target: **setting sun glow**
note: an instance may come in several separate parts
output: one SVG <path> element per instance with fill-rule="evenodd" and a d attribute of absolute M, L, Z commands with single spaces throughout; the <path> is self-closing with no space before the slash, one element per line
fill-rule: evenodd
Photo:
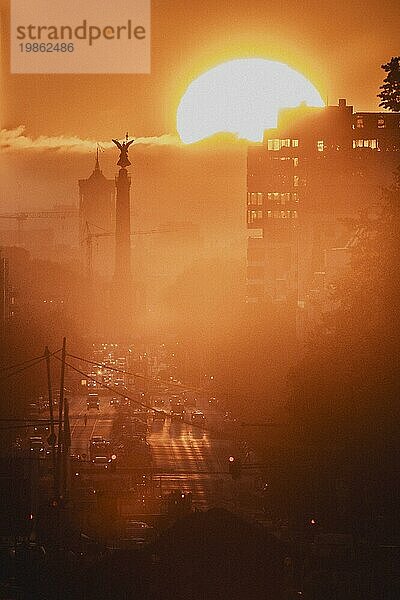
<path fill-rule="evenodd" d="M 228 132 L 250 141 L 262 141 L 264 130 L 276 127 L 278 112 L 281 108 L 295 107 L 304 102 L 310 106 L 322 107 L 324 103 L 318 91 L 304 76 L 285 64 L 264 59 L 236 59 L 223 63 L 202 74 L 189 85 L 180 102 L 177 112 L 177 130 L 183 142 L 189 144 L 204 139 L 217 133 Z"/>

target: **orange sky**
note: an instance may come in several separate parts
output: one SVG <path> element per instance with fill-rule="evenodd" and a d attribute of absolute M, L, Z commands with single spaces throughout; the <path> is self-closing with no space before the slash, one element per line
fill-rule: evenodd
<path fill-rule="evenodd" d="M 339 97 L 346 97 L 356 110 L 376 110 L 378 89 L 384 75 L 380 65 L 399 53 L 400 5 L 392 0 L 357 0 L 353 3 L 341 1 L 291 0 L 281 1 L 247 0 L 152 0 L 152 71 L 150 75 L 10 75 L 7 41 L 7 0 L 0 0 L 3 11 L 2 30 L 2 66 L 0 98 L 0 119 L 3 128 L 12 129 L 25 124 L 27 136 L 77 136 L 82 139 L 109 140 L 113 137 L 122 137 L 127 130 L 136 137 L 174 134 L 176 108 L 187 85 L 199 74 L 225 60 L 241 57 L 261 57 L 285 62 L 305 75 L 333 105 Z M 132 197 L 138 228 L 168 220 L 189 220 L 200 225 L 205 236 L 224 234 L 227 246 L 245 233 L 246 147 L 242 144 L 231 145 L 230 154 L 225 152 L 223 140 L 215 149 L 213 140 L 195 149 L 151 145 L 132 148 L 131 158 L 134 163 Z M 54 149 L 45 151 L 6 148 L 0 151 L 0 176 L 2 180 L 1 212 L 18 209 L 53 207 L 55 203 L 78 203 L 77 180 L 88 176 L 93 168 L 95 145 L 90 144 L 90 155 Z M 112 178 L 116 173 L 116 148 L 101 157 L 105 175 Z M 2 220 L 0 227 L 14 227 L 14 223 Z"/>
<path fill-rule="evenodd" d="M 120 134 L 128 128 L 137 136 L 157 135 L 174 132 L 176 107 L 187 84 L 198 74 L 224 60 L 246 56 L 257 56 L 286 62 L 306 75 L 317 87 L 324 98 L 328 96 L 331 103 L 336 103 L 338 97 L 344 97 L 359 110 L 377 110 L 376 94 L 382 79 L 380 64 L 399 52 L 400 4 L 391 0 L 340 1 L 292 0 L 269 2 L 265 0 L 193 0 L 152 0 L 152 71 L 150 75 L 47 75 L 9 75 L 6 25 L 3 18 L 3 68 L 1 92 L 2 124 L 7 127 L 25 124 L 32 135 L 73 134 L 103 139 Z M 6 14 L 7 0 L 0 0 Z"/>

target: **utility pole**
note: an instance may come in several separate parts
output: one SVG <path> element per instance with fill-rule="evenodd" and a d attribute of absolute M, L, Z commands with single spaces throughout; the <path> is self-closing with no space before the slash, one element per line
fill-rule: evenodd
<path fill-rule="evenodd" d="M 62 497 L 67 498 L 68 487 L 69 469 L 69 454 L 71 443 L 71 437 L 69 415 L 69 402 L 67 398 L 64 399 L 64 417 L 63 440 L 63 451 L 62 486 Z"/>
<path fill-rule="evenodd" d="M 48 441 L 51 447 L 52 460 L 54 487 L 54 491 L 55 497 L 57 494 L 57 481 L 56 462 L 56 458 L 55 447 L 56 437 L 54 429 L 54 414 L 52 392 L 51 378 L 51 374 L 50 355 L 49 349 L 46 345 L 45 352 L 47 372 L 48 396 L 49 403 L 50 421 L 50 435 Z"/>
<path fill-rule="evenodd" d="M 63 341 L 61 360 L 60 390 L 59 407 L 59 420 L 58 437 L 57 460 L 57 491 L 59 496 L 61 496 L 62 467 L 63 431 L 63 419 L 64 397 L 64 385 L 65 371 L 66 349 L 66 339 L 64 336 Z"/>

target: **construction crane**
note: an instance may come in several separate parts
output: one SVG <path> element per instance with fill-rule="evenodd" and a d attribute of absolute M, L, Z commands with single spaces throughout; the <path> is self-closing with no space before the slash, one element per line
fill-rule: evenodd
<path fill-rule="evenodd" d="M 76 217 L 78 216 L 78 211 L 75 209 L 67 209 L 65 210 L 41 211 L 28 211 L 13 213 L 4 213 L 0 214 L 0 219 L 12 219 L 16 220 L 17 224 L 17 241 L 18 245 L 21 245 L 22 239 L 23 223 L 29 219 L 46 218 L 55 218 L 62 219 Z"/>
<path fill-rule="evenodd" d="M 87 277 L 91 282 L 93 275 L 93 240 L 103 237 L 110 237 L 115 235 L 115 232 L 102 231 L 94 233 L 90 230 L 90 224 L 86 221 L 85 225 L 84 234 L 84 238 L 86 246 L 86 269 Z M 130 236 L 168 233 L 180 231 L 177 229 L 169 229 L 161 228 L 163 229 L 139 230 L 131 232 Z"/>

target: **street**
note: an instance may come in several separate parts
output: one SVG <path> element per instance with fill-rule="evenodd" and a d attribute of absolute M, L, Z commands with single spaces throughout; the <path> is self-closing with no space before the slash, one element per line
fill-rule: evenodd
<path fill-rule="evenodd" d="M 171 492 L 177 491 L 191 494 L 194 509 L 204 510 L 218 506 L 237 510 L 238 483 L 233 481 L 228 472 L 228 458 L 236 445 L 231 441 L 216 434 L 214 426 L 200 428 L 184 422 L 174 421 L 167 417 L 165 421 L 153 420 L 153 415 L 149 414 L 148 423 L 149 431 L 146 437 L 150 447 L 152 476 L 154 484 L 159 490 L 163 498 Z M 117 409 L 110 406 L 110 396 L 100 396 L 100 410 L 93 409 L 87 410 L 86 396 L 81 395 L 70 398 L 71 456 L 79 457 L 84 460 L 88 458 L 90 439 L 95 435 L 109 439 Z M 241 489 L 248 487 L 248 480 L 241 483 Z M 210 411 L 214 424 L 216 415 Z M 142 469 L 149 471 L 147 466 Z M 204 411 L 207 416 L 207 406 Z M 190 412 L 185 420 L 189 419 Z"/>

